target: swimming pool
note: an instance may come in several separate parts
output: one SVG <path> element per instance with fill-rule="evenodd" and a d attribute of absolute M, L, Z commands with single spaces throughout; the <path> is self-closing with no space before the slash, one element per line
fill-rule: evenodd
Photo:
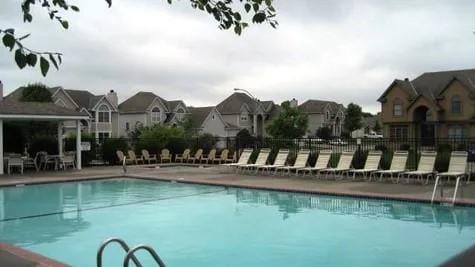
<path fill-rule="evenodd" d="M 115 236 L 125 239 L 131 246 L 141 243 L 152 245 L 168 266 L 202 267 L 219 266 L 239 267 L 250 266 L 434 266 L 473 244 L 475 240 L 475 208 L 467 207 L 448 208 L 419 203 L 375 200 L 368 199 L 300 194 L 164 182 L 136 179 L 109 179 L 101 180 L 0 188 L 0 241 L 19 246 L 75 266 L 95 266 L 96 250 L 103 239 Z M 123 252 L 114 244 L 105 250 L 104 258 L 105 266 L 122 266 Z M 147 256 L 139 253 L 146 266 L 152 266 Z"/>

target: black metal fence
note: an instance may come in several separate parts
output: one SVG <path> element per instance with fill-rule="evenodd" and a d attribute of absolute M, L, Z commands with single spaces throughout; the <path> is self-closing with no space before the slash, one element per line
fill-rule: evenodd
<path fill-rule="evenodd" d="M 389 168 L 393 152 L 397 150 L 409 150 L 408 169 L 416 169 L 420 152 L 430 150 L 439 152 L 435 167 L 439 171 L 445 171 L 448 167 L 451 151 L 460 150 L 469 152 L 469 162 L 475 161 L 475 138 L 443 139 L 433 139 L 430 146 L 422 139 L 410 139 L 400 140 L 376 138 L 346 139 L 324 140 L 316 138 L 283 139 L 273 138 L 237 138 L 233 137 L 181 138 L 171 137 L 165 140 L 144 139 L 109 138 L 101 140 L 93 139 L 83 140 L 88 151 L 83 151 L 83 160 L 85 165 L 114 164 L 117 160 L 115 150 L 127 150 L 131 149 L 138 153 L 143 149 L 147 149 L 150 153 L 157 154 L 164 148 L 168 148 L 172 154 L 182 153 L 184 149 L 189 148 L 194 151 L 200 148 L 206 153 L 214 147 L 218 150 L 229 149 L 232 154 L 236 151 L 240 152 L 243 148 L 252 148 L 256 149 L 253 156 L 256 157 L 259 149 L 264 147 L 272 149 L 271 159 L 281 147 L 291 150 L 290 162 L 300 149 L 309 149 L 311 153 L 310 162 L 315 161 L 320 150 L 332 150 L 334 154 L 331 160 L 330 165 L 336 165 L 340 153 L 344 151 L 355 151 L 355 157 L 353 163 L 354 167 L 363 167 L 368 151 L 373 150 L 380 150 L 384 152 L 381 164 L 382 168 Z M 66 139 L 65 150 L 75 150 L 75 139 Z"/>

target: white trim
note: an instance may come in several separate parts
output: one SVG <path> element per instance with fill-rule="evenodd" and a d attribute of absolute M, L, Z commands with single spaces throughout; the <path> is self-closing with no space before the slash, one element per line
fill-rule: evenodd
<path fill-rule="evenodd" d="M 61 106 L 65 108 L 67 108 L 66 104 L 61 98 L 57 98 L 55 102 L 53 103 L 56 105 Z M 62 104 L 63 105 L 58 104 L 60 101 Z"/>
<path fill-rule="evenodd" d="M 112 123 L 111 113 L 111 109 L 106 103 L 102 103 L 95 111 L 97 119 L 96 123 L 108 123 L 108 124 Z M 107 121 L 99 121 L 99 113 L 102 113 L 100 112 L 105 113 L 103 112 L 108 112 L 109 114 L 108 118 L 110 119 Z M 104 106 L 106 106 L 108 110 L 109 111 L 102 110 L 101 112 L 100 108 Z"/>
<path fill-rule="evenodd" d="M 74 105 L 78 108 L 79 108 L 79 106 L 72 98 L 64 89 L 65 88 L 59 87 L 58 88 L 52 95 L 53 98 L 60 90 L 63 91 L 63 92 L 69 99 L 73 104 Z"/>
<path fill-rule="evenodd" d="M 0 119 L 28 119 L 32 120 L 37 119 L 42 119 L 63 120 L 79 120 L 86 119 L 84 120 L 90 119 L 86 116 L 85 116 L 63 115 L 65 116 L 59 115 L 38 115 L 18 114 L 0 114 Z"/>
<path fill-rule="evenodd" d="M 154 124 L 161 123 L 162 121 L 162 113 L 165 113 L 161 111 L 163 110 L 158 106 L 157 105 L 153 106 L 150 110 L 150 120 L 152 125 Z M 154 109 L 157 108 L 159 109 L 159 119 L 158 121 L 154 121 L 153 118 L 153 109 Z M 163 121 L 165 121 L 164 119 Z"/>
<path fill-rule="evenodd" d="M 96 107 L 98 107 L 100 103 L 102 105 L 106 103 L 102 103 L 100 102 L 105 100 L 109 106 L 109 109 L 114 111 L 117 112 L 118 112 L 117 108 L 115 108 L 113 104 L 109 101 L 105 95 L 104 94 L 95 105 L 91 110 L 96 110 Z"/>
<path fill-rule="evenodd" d="M 83 106 L 80 110 L 80 112 L 86 111 L 86 112 L 89 116 L 90 117 L 92 118 L 92 114 L 84 107 Z"/>
<path fill-rule="evenodd" d="M 151 109 L 155 106 L 154 102 L 156 101 L 154 100 L 158 100 L 159 104 L 162 105 L 162 106 L 165 111 L 166 112 L 170 112 L 167 107 L 160 99 L 158 96 L 156 96 L 149 106 L 146 108 L 145 112 L 147 112 L 151 111 Z"/>

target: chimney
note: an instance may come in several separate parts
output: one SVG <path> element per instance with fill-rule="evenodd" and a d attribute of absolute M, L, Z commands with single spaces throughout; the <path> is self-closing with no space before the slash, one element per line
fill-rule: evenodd
<path fill-rule="evenodd" d="M 297 108 L 298 104 L 298 102 L 294 97 L 290 102 L 290 107 L 295 108 Z"/>
<path fill-rule="evenodd" d="M 408 82 L 410 80 L 407 78 L 405 78 L 404 81 Z"/>
<path fill-rule="evenodd" d="M 1 80 L 0 81 L 0 101 L 4 100 L 3 99 L 3 84 Z"/>
<path fill-rule="evenodd" d="M 109 94 L 108 92 L 106 96 L 106 97 L 114 107 L 116 107 L 117 109 L 118 105 L 118 98 L 117 94 L 114 90 L 110 90 Z"/>

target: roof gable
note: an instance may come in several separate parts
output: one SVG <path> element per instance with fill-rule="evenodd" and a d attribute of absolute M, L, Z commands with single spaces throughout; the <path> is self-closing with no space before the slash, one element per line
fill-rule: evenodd
<path fill-rule="evenodd" d="M 119 103 L 119 108 L 120 112 L 146 112 L 147 108 L 149 108 L 149 107 L 157 96 L 154 93 L 150 92 L 142 92 L 142 91 L 137 93 L 120 104 Z"/>
<path fill-rule="evenodd" d="M 253 113 L 266 112 L 263 106 L 262 102 L 256 101 L 246 94 L 242 93 L 235 92 L 216 106 L 219 113 L 224 114 L 240 114 L 242 105 L 245 104 L 249 107 L 249 112 Z M 267 100 L 263 102 L 268 102 Z"/>

